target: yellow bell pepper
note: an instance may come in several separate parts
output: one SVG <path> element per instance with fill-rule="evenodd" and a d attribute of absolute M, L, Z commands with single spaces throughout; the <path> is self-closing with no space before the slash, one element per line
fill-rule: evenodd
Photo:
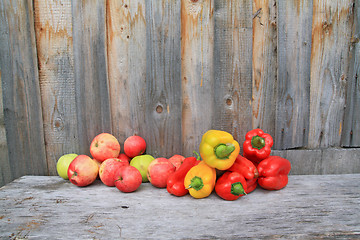
<path fill-rule="evenodd" d="M 236 157 L 239 155 L 240 149 L 239 143 L 235 140 L 231 134 L 227 132 L 218 130 L 208 130 L 203 136 L 199 148 L 201 158 L 211 167 L 215 168 L 219 170 L 226 170 L 232 166 L 235 161 Z"/>
<path fill-rule="evenodd" d="M 184 184 L 186 189 L 188 189 L 191 196 L 195 198 L 204 198 L 210 195 L 212 192 L 214 188 L 216 181 L 216 170 L 207 165 L 205 162 L 201 161 L 199 164 L 191 168 L 186 175 L 184 179 Z"/>

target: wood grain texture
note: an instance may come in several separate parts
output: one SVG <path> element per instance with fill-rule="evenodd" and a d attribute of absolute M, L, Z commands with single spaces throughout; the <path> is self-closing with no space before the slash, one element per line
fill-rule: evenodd
<path fill-rule="evenodd" d="M 328 148 L 323 150 L 322 157 L 321 174 L 348 174 L 356 172 L 360 174 L 360 149 L 358 148 L 348 149 L 332 148 Z"/>
<path fill-rule="evenodd" d="M 79 148 L 79 153 L 84 154 L 90 154 L 89 147 L 92 140 L 95 136 L 102 132 L 107 132 L 112 133 L 110 108 L 109 99 L 109 86 L 107 74 L 106 39 L 106 21 L 105 17 L 106 11 L 106 7 L 105 0 L 78 1 L 74 0 L 72 4 L 73 38 L 74 54 L 74 70 L 76 97 L 75 95 L 78 123 Z"/>
<path fill-rule="evenodd" d="M 46 149 L 46 154 L 49 172 L 52 176 L 57 174 L 56 167 L 57 160 L 64 154 L 71 153 L 78 153 L 80 148 L 78 139 L 75 91 L 74 62 L 73 50 L 71 0 L 61 1 L 45 0 L 47 1 L 34 1 L 35 26 L 39 71 L 39 76 L 42 104 Z"/>
<path fill-rule="evenodd" d="M 279 156 L 288 159 L 291 163 L 291 168 L 290 175 L 316 175 L 323 174 L 322 170 L 323 164 L 322 157 L 324 152 L 320 149 L 316 149 L 312 150 L 312 149 L 307 150 L 303 149 L 292 149 L 288 150 L 273 150 L 270 155 Z"/>
<path fill-rule="evenodd" d="M 1 68 L 0 70 L 0 187 L 12 181 L 13 180 L 11 174 L 11 164 L 9 159 L 7 142 L 6 133 L 5 123 L 3 109 L 3 100 L 1 74 Z"/>
<path fill-rule="evenodd" d="M 143 136 L 148 144 L 147 153 L 156 156 L 169 157 L 174 154 L 193 155 L 193 150 L 197 150 L 202 136 L 208 129 L 220 129 L 230 132 L 241 143 L 247 130 L 259 127 L 272 135 L 275 141 L 273 149 L 288 151 L 284 155 L 294 157 L 294 169 L 298 173 L 324 174 L 339 164 L 341 171 L 348 173 L 347 165 L 356 170 L 356 160 L 326 160 L 324 150 L 356 148 L 360 147 L 360 81 L 359 0 L 314 0 L 310 1 L 262 0 L 176 0 L 56 0 L 34 1 L 0 1 L 0 64 L 3 98 L 5 146 L 2 151 L 0 177 L 6 181 L 25 174 L 55 174 L 55 163 L 60 155 L 70 152 L 89 154 L 89 146 L 94 136 L 102 132 L 109 132 L 115 135 L 122 145 L 126 138 L 134 134 Z M 354 155 L 339 154 L 347 158 Z"/>
<path fill-rule="evenodd" d="M 316 175 L 323 174 L 321 175 L 332 174 L 345 174 L 360 173 L 360 148 L 325 148 L 323 149 L 301 149 L 279 150 L 272 150 L 271 155 L 279 156 L 288 159 L 292 164 L 290 175 Z"/>
<path fill-rule="evenodd" d="M 182 154 L 181 133 L 181 30 L 180 24 L 181 18 L 181 1 L 174 0 L 170 1 L 166 0 L 154 0 L 150 1 L 146 0 L 146 40 L 147 44 L 146 59 L 146 119 L 145 124 L 141 128 L 145 130 L 144 135 L 147 136 L 147 151 L 151 152 L 155 157 L 170 157 L 176 154 Z"/>
<path fill-rule="evenodd" d="M 0 238 L 28 239 L 72 239 L 75 231 L 78 239 L 280 239 L 359 239 L 360 235 L 359 231 L 360 191 L 358 184 L 360 180 L 360 174 L 349 174 L 345 175 L 310 175 L 290 176 L 286 187 L 278 191 L 267 191 L 258 187 L 255 191 L 234 201 L 224 201 L 214 193 L 203 199 L 195 199 L 188 195 L 179 198 L 171 195 L 164 189 L 155 188 L 149 183 L 142 184 L 136 192 L 125 194 L 115 188 L 107 187 L 98 180 L 89 187 L 80 188 L 58 177 L 43 177 L 25 176 L 0 189 Z"/>
<path fill-rule="evenodd" d="M 334 146 L 340 146 L 344 114 L 344 103 L 345 105 L 347 83 L 346 79 L 350 61 L 349 56 L 349 51 L 353 18 L 352 11 L 352 5 L 353 1 L 349 0 L 344 1 L 316 0 L 313 4 L 312 40 L 311 57 L 310 94 L 310 114 L 309 127 L 308 148 L 324 148 Z"/>
<path fill-rule="evenodd" d="M 148 139 L 143 135 L 144 130 L 146 103 L 146 50 L 147 46 L 146 37 L 146 27 L 145 4 L 145 0 L 137 1 L 107 1 L 106 13 L 107 11 L 107 53 L 110 97 L 111 123 L 113 133 L 122 144 L 127 137 L 135 134 L 144 136 L 147 142 Z"/>
<path fill-rule="evenodd" d="M 12 179 L 16 178 L 25 174 L 44 175 L 48 174 L 45 151 L 43 124 L 39 83 L 34 26 L 33 7 L 32 1 L 6 1 L 0 2 L 0 63 L 2 86 L 4 114 L 4 118 L 6 129 L 6 135 L 10 164 L 10 175 Z"/>
<path fill-rule="evenodd" d="M 215 21 L 214 44 L 214 70 L 215 82 L 214 80 L 213 119 L 212 128 L 226 131 L 232 133 L 235 139 L 239 141 L 243 140 L 247 131 L 251 130 L 251 96 L 252 70 L 251 66 L 252 44 L 251 38 L 252 34 L 252 5 L 251 1 L 215 1 L 215 12 L 214 17 Z"/>
<path fill-rule="evenodd" d="M 285 149 L 303 147 L 307 145 L 307 138 L 309 130 L 309 103 L 310 81 L 311 34 L 312 24 L 312 1 L 278 1 L 277 7 L 278 11 L 277 21 L 278 23 L 278 64 L 277 89 L 276 117 L 275 126 L 276 131 L 275 136 L 275 149 Z"/>
<path fill-rule="evenodd" d="M 347 75 L 347 90 L 345 106 L 346 106 L 345 111 L 344 123 L 342 139 L 341 146 L 350 147 L 360 147 L 360 0 L 355 0 L 353 6 L 354 18 L 351 38 L 350 41 L 351 45 L 349 50 L 350 56 L 350 63 L 349 72 Z"/>
<path fill-rule="evenodd" d="M 195 1 L 191 0 L 181 0 L 181 67 L 182 111 L 182 144 L 183 154 L 187 156 L 191 156 L 194 150 L 198 151 L 198 147 L 201 141 L 201 137 L 206 131 L 212 127 L 212 117 L 214 113 L 214 70 L 213 65 L 214 37 L 214 19 L 213 15 L 214 11 L 214 0 Z"/>
<path fill-rule="evenodd" d="M 255 0 L 253 3 L 253 31 L 252 72 L 252 97 L 251 101 L 252 109 L 252 128 L 260 128 L 271 135 L 275 136 L 276 99 L 277 73 L 277 61 L 277 7 L 276 0 Z"/>

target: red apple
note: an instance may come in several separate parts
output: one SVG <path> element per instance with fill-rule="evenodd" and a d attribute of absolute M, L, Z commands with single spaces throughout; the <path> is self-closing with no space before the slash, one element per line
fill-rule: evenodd
<path fill-rule="evenodd" d="M 70 182 L 77 186 L 81 187 L 89 185 L 94 182 L 97 177 L 99 170 L 97 163 L 91 158 L 89 156 L 85 155 L 78 155 L 70 164 L 67 172 Z"/>
<path fill-rule="evenodd" d="M 168 159 L 164 158 L 157 158 L 152 161 L 148 167 L 147 172 L 147 176 L 151 184 L 156 187 L 161 188 L 165 188 L 167 184 L 167 180 L 170 174 L 174 172 L 175 172 L 175 167 Z"/>
<path fill-rule="evenodd" d="M 116 186 L 115 185 L 115 176 L 116 170 L 124 166 L 128 166 L 129 164 L 130 163 L 126 160 L 124 160 L 116 158 L 111 158 L 107 159 L 103 162 L 102 163 L 99 170 L 99 176 L 101 181 L 106 185 L 110 187 Z"/>
<path fill-rule="evenodd" d="M 185 157 L 181 155 L 175 155 L 170 158 L 169 159 L 169 160 L 175 167 L 177 171 L 181 165 L 182 164 L 184 159 L 185 159 Z"/>
<path fill-rule="evenodd" d="M 124 150 L 125 154 L 131 158 L 135 157 L 136 156 L 141 155 L 145 152 L 146 148 L 146 143 L 144 139 L 142 137 L 138 136 L 131 136 L 127 138 L 124 143 Z"/>
<path fill-rule="evenodd" d="M 124 153 L 120 153 L 118 157 L 116 157 L 123 160 L 127 160 L 130 164 L 131 158 L 129 157 Z"/>
<path fill-rule="evenodd" d="M 118 169 L 117 170 L 115 176 L 115 186 L 122 192 L 133 192 L 138 189 L 142 182 L 142 176 L 140 172 L 137 168 L 134 167 L 129 165 L 130 166 L 125 166 Z"/>
<path fill-rule="evenodd" d="M 102 162 L 109 158 L 113 158 L 118 157 L 118 156 L 120 152 L 120 145 L 117 139 L 112 135 L 108 133 L 101 133 L 94 138 L 90 146 L 90 152 L 93 157 L 97 160 Z"/>
<path fill-rule="evenodd" d="M 97 160 L 93 158 L 92 160 L 95 161 L 95 162 L 98 166 L 99 170 L 102 162 Z M 99 174 L 98 172 L 97 177 L 99 180 Z"/>

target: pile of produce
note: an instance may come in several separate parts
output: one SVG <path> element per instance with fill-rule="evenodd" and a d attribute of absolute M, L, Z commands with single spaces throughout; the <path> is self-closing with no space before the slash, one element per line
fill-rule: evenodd
<path fill-rule="evenodd" d="M 291 169 L 291 164 L 287 159 L 277 156 L 270 156 L 273 140 L 271 136 L 260 129 L 253 129 L 246 134 L 243 144 L 243 155 L 240 155 L 240 146 L 230 133 L 218 130 L 209 130 L 203 135 L 199 148 L 200 155 L 194 152 L 198 157 L 186 157 L 177 154 L 169 158 L 156 158 L 145 153 L 146 147 L 146 141 L 141 136 L 129 136 L 124 143 L 124 153 L 120 153 L 120 145 L 116 137 L 108 133 L 101 133 L 94 138 L 90 146 L 91 157 L 86 155 L 67 154 L 59 158 L 57 165 L 58 174 L 63 178 L 80 187 L 88 186 L 98 178 L 107 186 L 116 188 L 123 192 L 135 192 L 142 183 L 147 182 L 158 188 L 166 188 L 169 193 L 179 197 L 189 194 L 195 198 L 205 198 L 215 191 L 218 196 L 225 200 L 235 200 L 255 190 L 258 185 L 262 188 L 268 190 L 280 190 L 288 184 L 288 175 Z"/>

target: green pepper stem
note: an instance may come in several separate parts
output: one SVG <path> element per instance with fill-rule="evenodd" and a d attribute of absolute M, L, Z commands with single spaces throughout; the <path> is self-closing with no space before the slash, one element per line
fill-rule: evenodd
<path fill-rule="evenodd" d="M 261 149 L 264 147 L 265 147 L 265 140 L 264 138 L 257 135 L 253 137 L 251 141 L 251 144 L 253 148 L 256 148 L 260 150 Z"/>
<path fill-rule="evenodd" d="M 214 150 L 215 154 L 218 159 L 228 159 L 230 154 L 235 150 L 235 146 L 232 144 L 220 144 L 214 148 Z"/>
<path fill-rule="evenodd" d="M 201 178 L 197 176 L 196 176 L 192 178 L 191 181 L 190 185 L 185 189 L 189 189 L 192 188 L 197 191 L 198 191 L 203 188 L 204 185 L 203 182 L 202 178 Z"/>
<path fill-rule="evenodd" d="M 200 155 L 198 155 L 200 154 L 195 151 L 192 152 L 196 155 L 196 159 L 199 160 L 201 159 Z"/>
<path fill-rule="evenodd" d="M 246 195 L 246 191 L 245 193 L 242 183 L 241 185 L 241 182 L 234 182 L 236 183 L 232 183 L 231 188 L 231 193 L 236 196 L 242 195 Z"/>

